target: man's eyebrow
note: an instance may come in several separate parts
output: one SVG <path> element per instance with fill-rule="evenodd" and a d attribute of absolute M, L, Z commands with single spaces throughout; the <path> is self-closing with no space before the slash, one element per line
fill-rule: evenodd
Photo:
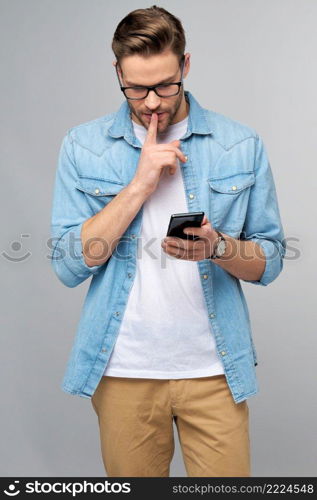
<path fill-rule="evenodd" d="M 164 79 L 159 82 L 155 84 L 158 85 L 169 82 L 171 79 L 172 81 L 175 76 L 175 75 L 172 76 Z M 126 80 L 127 85 L 132 86 L 144 87 L 143 86 L 143 85 L 132 83 Z"/>

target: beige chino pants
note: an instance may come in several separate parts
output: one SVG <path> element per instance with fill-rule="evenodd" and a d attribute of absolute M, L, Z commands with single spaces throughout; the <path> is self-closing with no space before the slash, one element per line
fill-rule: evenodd
<path fill-rule="evenodd" d="M 173 422 L 175 422 L 178 434 L 186 471 L 189 477 L 235 477 L 250 476 L 249 410 L 246 400 L 237 404 L 233 399 L 224 374 L 190 379 L 147 379 L 103 376 L 92 397 L 91 402 L 98 418 L 102 459 L 108 477 L 168 477 L 170 466 L 174 451 Z"/>

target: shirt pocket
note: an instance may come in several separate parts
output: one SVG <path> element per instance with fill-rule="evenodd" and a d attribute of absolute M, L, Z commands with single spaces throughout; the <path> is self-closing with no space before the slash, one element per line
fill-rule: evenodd
<path fill-rule="evenodd" d="M 104 206 L 114 199 L 114 197 L 126 186 L 123 184 L 116 180 L 98 178 L 94 177 L 80 177 L 77 182 L 76 189 L 80 191 L 85 195 L 88 202 L 92 210 L 96 213 L 100 211 Z"/>
<path fill-rule="evenodd" d="M 255 184 L 255 176 L 253 171 L 244 171 L 231 174 L 226 176 L 209 178 L 208 180 L 210 195 L 210 207 L 211 219 L 213 226 L 219 229 L 235 232 L 241 232 L 246 216 L 251 187 Z"/>

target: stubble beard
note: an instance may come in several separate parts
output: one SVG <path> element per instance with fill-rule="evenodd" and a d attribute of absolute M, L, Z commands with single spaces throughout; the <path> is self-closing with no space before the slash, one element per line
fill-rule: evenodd
<path fill-rule="evenodd" d="M 172 110 L 168 110 L 168 119 L 165 126 L 161 129 L 159 122 L 158 124 L 158 133 L 161 134 L 165 132 L 167 128 L 171 125 L 181 105 L 183 96 L 183 90 L 179 95 L 174 107 Z M 136 116 L 138 119 L 147 130 L 149 126 L 149 122 L 145 122 L 143 118 L 141 113 L 136 112 L 133 108 L 133 104 L 127 100 L 130 110 L 130 117 L 132 120 L 132 115 Z"/>

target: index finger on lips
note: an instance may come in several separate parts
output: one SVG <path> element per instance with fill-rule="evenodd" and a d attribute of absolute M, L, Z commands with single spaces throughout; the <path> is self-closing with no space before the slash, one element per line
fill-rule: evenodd
<path fill-rule="evenodd" d="M 152 113 L 150 122 L 146 137 L 144 142 L 148 144 L 156 144 L 157 134 L 157 127 L 158 117 L 157 113 Z"/>

